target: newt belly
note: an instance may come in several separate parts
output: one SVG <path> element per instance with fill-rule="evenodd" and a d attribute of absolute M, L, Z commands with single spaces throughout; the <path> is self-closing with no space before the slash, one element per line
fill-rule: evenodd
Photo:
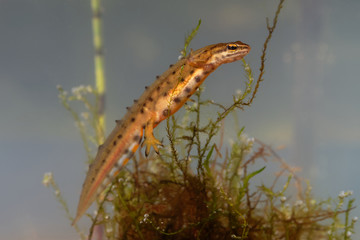
<path fill-rule="evenodd" d="M 94 162 L 89 166 L 89 170 L 85 179 L 80 197 L 76 216 L 73 222 L 74 225 L 86 211 L 99 194 L 112 182 L 116 171 L 120 170 L 134 154 L 141 143 L 145 146 L 145 154 L 148 155 L 151 147 L 158 153 L 158 145 L 162 145 L 153 135 L 153 129 L 162 121 L 176 112 L 192 95 L 198 88 L 210 73 L 222 64 L 236 61 L 241 59 L 248 54 L 250 50 L 250 46 L 239 41 L 235 42 L 221 43 L 210 45 L 192 52 L 186 57 L 180 60 L 175 65 L 170 65 L 169 69 L 156 79 L 154 83 L 148 87 L 139 99 L 134 101 L 133 106 L 128 111 L 122 120 L 116 121 L 116 126 L 102 145 L 100 145 Z"/>

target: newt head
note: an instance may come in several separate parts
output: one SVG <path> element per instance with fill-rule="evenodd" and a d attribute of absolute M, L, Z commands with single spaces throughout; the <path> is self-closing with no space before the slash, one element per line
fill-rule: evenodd
<path fill-rule="evenodd" d="M 213 44 L 195 51 L 191 52 L 188 58 L 188 62 L 191 66 L 199 68 L 199 67 L 210 66 L 217 67 L 222 64 L 227 63 L 233 62 L 241 59 L 247 55 L 251 50 L 250 46 L 240 41 L 224 43 Z"/>

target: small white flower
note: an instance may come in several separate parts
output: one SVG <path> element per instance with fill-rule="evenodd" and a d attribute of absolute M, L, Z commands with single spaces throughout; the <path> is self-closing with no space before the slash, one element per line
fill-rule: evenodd
<path fill-rule="evenodd" d="M 302 200 L 298 200 L 295 202 L 295 206 L 299 207 L 303 205 L 303 201 Z"/>
<path fill-rule="evenodd" d="M 342 198 L 346 197 L 345 192 L 343 191 L 341 191 L 338 196 L 339 198 L 344 199 Z"/>
<path fill-rule="evenodd" d="M 184 58 L 184 56 L 182 54 L 178 56 L 178 60 L 180 60 Z M 184 51 L 180 52 L 183 53 L 183 52 Z"/>
<path fill-rule="evenodd" d="M 349 231 L 347 231 L 346 234 L 347 237 L 349 237 L 353 234 Z"/>
<path fill-rule="evenodd" d="M 354 222 L 356 222 L 358 219 L 358 217 L 356 216 L 351 220 Z"/>
<path fill-rule="evenodd" d="M 255 140 L 254 137 L 251 137 L 247 139 L 247 143 L 249 144 L 253 144 Z"/>
<path fill-rule="evenodd" d="M 280 199 L 281 202 L 284 202 L 288 199 L 284 196 L 282 196 Z"/>
<path fill-rule="evenodd" d="M 77 87 L 73 87 L 71 90 L 72 94 L 77 98 L 75 99 L 80 99 L 83 97 L 81 96 L 82 94 L 86 89 L 84 85 L 81 85 Z"/>
<path fill-rule="evenodd" d="M 145 213 L 143 219 L 141 221 L 142 223 L 146 223 L 148 221 L 149 215 L 150 214 Z"/>
<path fill-rule="evenodd" d="M 53 175 L 52 172 L 48 172 L 46 173 L 45 173 L 43 178 L 42 183 L 45 187 L 48 187 L 53 179 Z"/>
<path fill-rule="evenodd" d="M 86 91 L 89 93 L 92 93 L 93 91 L 93 89 L 91 85 L 87 85 L 86 87 Z"/>
<path fill-rule="evenodd" d="M 73 87 L 71 90 L 72 94 L 75 95 L 79 92 L 79 88 L 77 87 Z"/>

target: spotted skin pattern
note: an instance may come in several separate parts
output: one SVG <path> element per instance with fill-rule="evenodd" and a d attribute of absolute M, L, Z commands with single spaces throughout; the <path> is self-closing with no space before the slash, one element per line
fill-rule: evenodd
<path fill-rule="evenodd" d="M 145 87 L 145 91 L 139 99 L 135 100 L 132 107 L 127 107 L 128 111 L 122 120 L 116 120 L 116 126 L 102 145 L 100 145 L 94 162 L 89 166 L 89 170 L 85 179 L 80 197 L 76 216 L 72 224 L 74 225 L 81 217 L 95 200 L 114 179 L 116 175 L 120 170 L 131 158 L 141 144 L 145 147 L 145 154 L 148 155 L 152 146 L 157 153 L 158 151 L 158 146 L 162 144 L 153 136 L 153 129 L 162 121 L 176 112 L 192 95 L 198 88 L 210 73 L 223 64 L 240 60 L 249 53 L 251 47 L 246 44 L 239 41 L 235 42 L 214 44 L 191 52 L 188 56 L 180 60 L 175 64 L 170 66 L 161 76 L 157 76 L 155 81 L 150 87 Z"/>

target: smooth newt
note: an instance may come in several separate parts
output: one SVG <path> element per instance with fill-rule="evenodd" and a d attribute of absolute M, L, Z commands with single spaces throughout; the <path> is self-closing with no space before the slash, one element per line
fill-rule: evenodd
<path fill-rule="evenodd" d="M 191 52 L 188 56 L 180 60 L 175 64 L 170 66 L 161 76 L 157 76 L 155 81 L 151 86 L 146 88 L 139 100 L 135 100 L 133 106 L 129 108 L 123 119 L 116 121 L 116 126 L 107 138 L 103 144 L 99 146 L 98 152 L 94 161 L 90 166 L 82 188 L 76 216 L 72 224 L 74 225 L 90 206 L 96 198 L 114 179 L 114 174 L 125 165 L 133 155 L 141 143 L 145 146 L 145 154 L 148 155 L 151 147 L 158 153 L 158 145 L 162 144 L 153 136 L 153 129 L 162 121 L 174 113 L 189 99 L 210 73 L 222 64 L 236 61 L 241 59 L 248 54 L 250 50 L 250 46 L 239 41 L 235 42 L 214 44 Z M 143 141 L 143 131 L 145 136 Z"/>

